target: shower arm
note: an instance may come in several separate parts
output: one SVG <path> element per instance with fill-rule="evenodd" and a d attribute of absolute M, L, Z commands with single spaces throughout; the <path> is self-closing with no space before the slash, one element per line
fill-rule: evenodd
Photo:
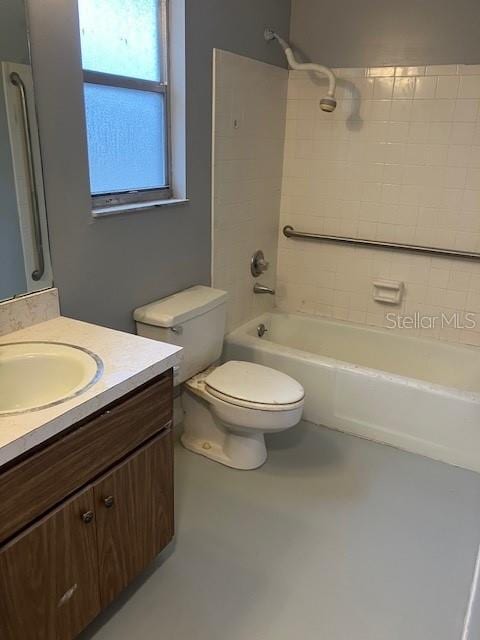
<path fill-rule="evenodd" d="M 268 40 L 276 39 L 283 49 L 289 65 L 291 69 L 301 71 L 313 71 L 327 76 L 329 82 L 329 86 L 327 94 L 330 98 L 334 98 L 336 86 L 336 77 L 333 72 L 329 68 L 319 64 L 313 63 L 300 63 L 297 61 L 289 44 L 275 32 L 269 29 L 265 29 L 265 39 Z"/>
<path fill-rule="evenodd" d="M 294 70 L 305 71 L 311 71 L 326 75 L 329 82 L 329 87 L 327 93 L 328 96 L 333 98 L 335 94 L 336 84 L 336 78 L 333 72 L 328 68 L 322 65 L 314 63 L 299 63 L 298 64 L 290 47 L 284 50 L 290 67 Z"/>

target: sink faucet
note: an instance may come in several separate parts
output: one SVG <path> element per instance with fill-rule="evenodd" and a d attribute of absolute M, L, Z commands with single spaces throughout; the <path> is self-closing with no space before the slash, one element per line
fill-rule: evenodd
<path fill-rule="evenodd" d="M 266 294 L 275 295 L 275 290 L 266 286 L 262 285 L 258 283 L 255 283 L 253 290 L 255 294 Z"/>

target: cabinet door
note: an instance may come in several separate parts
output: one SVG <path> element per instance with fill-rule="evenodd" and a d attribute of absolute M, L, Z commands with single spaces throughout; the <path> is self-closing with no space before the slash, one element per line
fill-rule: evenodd
<path fill-rule="evenodd" d="M 171 431 L 156 438 L 94 484 L 97 520 L 97 531 L 101 602 L 103 607 L 110 603 L 127 584 L 146 567 L 173 537 L 173 471 L 172 438 Z"/>
<path fill-rule="evenodd" d="M 100 612 L 95 524 L 93 516 L 94 502 L 93 489 L 89 488 L 75 497 L 0 549 L 0 639 L 8 640 L 71 640 Z"/>

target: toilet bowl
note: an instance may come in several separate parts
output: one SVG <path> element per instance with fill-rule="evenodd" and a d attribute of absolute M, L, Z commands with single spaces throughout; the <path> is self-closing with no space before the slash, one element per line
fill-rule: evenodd
<path fill-rule="evenodd" d="M 239 469 L 252 469 L 261 466 L 267 458 L 264 434 L 283 431 L 294 426 L 300 421 L 304 403 L 304 391 L 300 384 L 285 374 L 264 366 L 246 362 L 230 361 L 217 367 L 212 367 L 186 381 L 183 399 L 184 417 L 184 432 L 181 438 L 182 444 L 188 449 L 228 466 Z"/>
<path fill-rule="evenodd" d="M 174 382 L 177 386 L 183 384 L 182 402 L 185 415 L 182 442 L 186 448 L 228 466 L 240 469 L 253 469 L 263 464 L 267 456 L 264 435 L 285 430 L 297 424 L 301 418 L 304 400 L 304 390 L 298 382 L 281 372 L 254 363 L 233 361 L 220 364 L 226 321 L 227 292 L 203 286 L 196 286 L 135 310 L 134 315 L 138 335 L 183 347 L 183 360 L 175 373 Z"/>

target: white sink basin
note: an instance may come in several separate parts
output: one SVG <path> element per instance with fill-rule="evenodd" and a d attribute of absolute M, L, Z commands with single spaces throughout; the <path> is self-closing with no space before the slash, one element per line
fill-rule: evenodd
<path fill-rule="evenodd" d="M 97 356 L 79 347 L 54 342 L 25 342 L 0 345 L 0 416 L 41 409 L 64 401 L 83 392 L 98 380 L 103 371 L 103 364 Z"/>

